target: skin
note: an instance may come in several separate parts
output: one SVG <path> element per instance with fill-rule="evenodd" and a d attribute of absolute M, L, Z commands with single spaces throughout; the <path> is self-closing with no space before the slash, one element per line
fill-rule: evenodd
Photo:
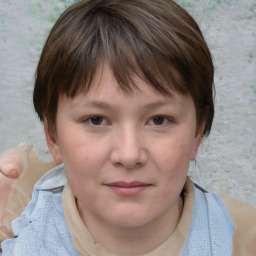
<path fill-rule="evenodd" d="M 56 123 L 56 134 L 50 133 L 45 119 L 45 132 L 49 148 L 56 163 L 64 162 L 65 170 L 69 184 L 77 200 L 77 205 L 81 218 L 96 241 L 109 251 L 118 255 L 138 255 L 147 253 L 155 249 L 170 237 L 176 227 L 182 212 L 183 203 L 180 195 L 186 179 L 189 163 L 196 155 L 202 136 L 203 128 L 196 130 L 196 114 L 192 98 L 173 92 L 173 97 L 162 95 L 139 78 L 134 80 L 138 88 L 133 90 L 130 94 L 124 94 L 120 89 L 109 67 L 105 64 L 101 72 L 97 71 L 89 93 L 79 94 L 72 99 L 63 96 L 59 99 Z"/>
<path fill-rule="evenodd" d="M 7 205 L 8 199 L 14 190 L 15 186 L 15 185 L 20 177 L 22 177 L 25 171 L 27 163 L 27 157 L 25 152 L 20 148 L 22 147 L 17 147 L 8 151 L 3 155 L 1 156 L 0 161 L 0 187 L 1 191 L 0 196 L 0 230 L 3 226 L 3 219 L 5 214 L 5 210 Z"/>

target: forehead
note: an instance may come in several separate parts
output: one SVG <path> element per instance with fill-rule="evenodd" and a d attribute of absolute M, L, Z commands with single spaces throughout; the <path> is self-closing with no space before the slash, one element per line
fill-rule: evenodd
<path fill-rule="evenodd" d="M 131 77 L 132 81 L 128 84 L 121 86 L 117 80 L 111 68 L 108 63 L 104 61 L 98 66 L 92 80 L 88 90 L 83 94 L 89 96 L 95 95 L 99 96 L 101 95 L 106 97 L 110 96 L 114 93 L 121 93 L 128 97 L 128 96 L 141 93 L 147 96 L 154 95 L 160 97 L 165 97 L 176 98 L 174 97 L 180 94 L 176 91 L 169 85 L 169 91 L 162 93 L 158 90 L 151 84 L 144 79 L 140 77 L 136 74 L 132 74 Z"/>
<path fill-rule="evenodd" d="M 173 90 L 168 94 L 161 93 L 148 83 L 137 76 L 134 76 L 133 80 L 133 84 L 130 91 L 126 92 L 127 91 L 122 90 L 108 64 L 105 64 L 97 70 L 90 86 L 90 88 L 87 92 L 79 93 L 73 98 L 71 100 L 71 107 L 73 108 L 82 106 L 89 107 L 87 106 L 94 107 L 104 109 L 113 108 L 117 108 L 122 106 L 128 108 L 144 108 L 146 107 L 151 109 L 159 107 L 166 105 L 178 108 L 182 106 L 183 108 L 190 107 L 193 102 L 192 98 L 188 95 L 183 95 L 178 92 Z"/>

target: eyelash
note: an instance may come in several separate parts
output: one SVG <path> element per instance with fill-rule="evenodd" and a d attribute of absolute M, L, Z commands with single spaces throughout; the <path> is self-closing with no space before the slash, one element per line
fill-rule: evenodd
<path fill-rule="evenodd" d="M 156 126 L 165 126 L 169 124 L 174 122 L 174 120 L 172 118 L 164 116 L 165 115 L 156 115 L 154 116 L 150 119 L 148 123 L 151 125 Z M 155 119 L 161 119 L 159 120 L 163 122 L 160 124 L 155 124 L 154 122 L 154 118 L 156 122 L 157 120 Z M 153 122 L 152 123 L 152 124 L 149 123 Z"/>
<path fill-rule="evenodd" d="M 165 126 L 169 124 L 169 123 L 173 123 L 174 121 L 172 118 L 164 116 L 165 115 L 156 115 L 151 118 L 150 119 L 147 123 L 148 124 L 154 126 Z M 83 120 L 83 123 L 86 123 L 90 126 L 100 126 L 104 125 L 109 124 L 109 123 L 105 118 L 101 116 L 96 115 L 94 116 L 90 116 Z M 156 124 L 155 121 L 160 121 L 160 124 Z"/>
<path fill-rule="evenodd" d="M 86 119 L 83 120 L 83 123 L 86 123 L 90 126 L 99 126 L 104 125 L 106 123 L 108 123 L 105 118 L 101 116 L 95 115 L 96 116 L 91 116 L 86 118 Z M 97 121 L 101 121 L 100 122 L 99 124 L 92 123 L 95 121 L 97 122 L 96 118 L 97 119 L 101 119 Z M 103 122 L 105 123 L 104 124 L 101 123 Z M 91 120 L 96 119 L 93 121 Z"/>

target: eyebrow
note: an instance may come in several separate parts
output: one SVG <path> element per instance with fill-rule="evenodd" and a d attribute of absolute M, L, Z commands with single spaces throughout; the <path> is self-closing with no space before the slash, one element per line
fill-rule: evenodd
<path fill-rule="evenodd" d="M 110 109 L 111 107 L 111 105 L 105 102 L 101 101 L 97 101 L 93 100 L 94 101 L 90 101 L 86 103 L 87 106 L 87 104 L 93 107 L 95 107 L 101 109 Z"/>
<path fill-rule="evenodd" d="M 168 106 L 173 105 L 175 105 L 179 102 L 175 101 L 170 102 L 164 101 L 156 101 L 158 102 L 153 102 L 145 105 L 146 108 L 150 110 L 152 110 L 156 108 L 164 107 L 170 105 Z"/>
<path fill-rule="evenodd" d="M 160 100 L 155 102 L 149 103 L 144 105 L 143 107 L 147 108 L 148 110 L 152 110 L 156 108 L 163 107 L 169 105 L 181 105 L 182 103 L 178 101 L 174 96 L 172 102 L 168 101 L 169 102 Z M 115 105 L 114 103 L 112 106 L 112 102 L 110 103 L 102 101 L 92 100 L 91 101 L 87 101 L 84 105 L 91 106 L 89 107 L 94 107 L 100 109 L 113 109 L 113 105 Z"/>
<path fill-rule="evenodd" d="M 81 107 L 82 105 L 82 107 L 86 106 L 87 108 L 87 106 L 94 107 L 101 109 L 111 108 L 110 104 L 106 103 L 102 101 L 89 100 L 88 102 L 87 100 L 81 103 L 81 101 L 74 101 L 71 106 L 71 108 Z"/>

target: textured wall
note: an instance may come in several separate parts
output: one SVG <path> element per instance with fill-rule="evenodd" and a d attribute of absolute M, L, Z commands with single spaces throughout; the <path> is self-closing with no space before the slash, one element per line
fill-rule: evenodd
<path fill-rule="evenodd" d="M 210 189 L 219 190 L 256 204 L 256 89 L 256 5 L 255 0 L 178 0 L 177 2 L 186 8 L 199 23 L 213 53 L 216 70 L 215 82 L 217 91 L 216 100 L 216 114 L 211 136 L 202 144 L 197 160 L 197 164 L 192 164 L 190 175 L 199 183 Z M 33 143 L 41 155 L 47 156 L 47 149 L 42 131 L 42 127 L 35 114 L 32 105 L 33 76 L 42 46 L 49 30 L 60 13 L 74 1 L 71 0 L 22 0 L 0 0 L 0 152 L 21 142 L 28 142 Z"/>

